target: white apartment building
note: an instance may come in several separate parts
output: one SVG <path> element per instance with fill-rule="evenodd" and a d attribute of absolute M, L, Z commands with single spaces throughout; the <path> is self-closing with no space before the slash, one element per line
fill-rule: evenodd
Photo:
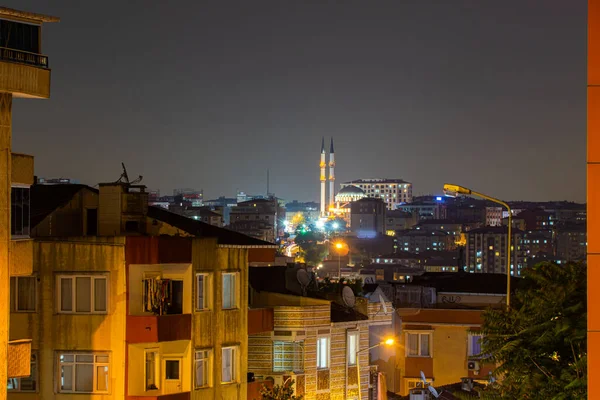
<path fill-rule="evenodd" d="M 356 186 L 363 190 L 368 197 L 377 198 L 381 198 L 386 204 L 388 210 L 393 210 L 397 209 L 399 205 L 412 202 L 412 184 L 401 179 L 373 178 L 371 179 L 360 179 L 347 182 L 341 184 L 341 188 L 349 186 Z"/>

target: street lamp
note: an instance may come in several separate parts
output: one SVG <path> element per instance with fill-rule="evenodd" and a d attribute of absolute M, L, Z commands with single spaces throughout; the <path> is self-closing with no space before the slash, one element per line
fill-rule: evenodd
<path fill-rule="evenodd" d="M 335 245 L 336 250 L 337 248 L 338 256 L 338 282 L 341 281 L 341 249 L 344 247 L 342 242 L 337 242 Z"/>
<path fill-rule="evenodd" d="M 455 197 L 459 194 L 477 196 L 490 201 L 501 205 L 507 208 L 508 212 L 508 229 L 507 233 L 508 237 L 507 242 L 507 284 L 506 303 L 507 309 L 510 308 L 510 294 L 511 272 L 511 246 L 512 224 L 512 211 L 510 207 L 507 203 L 500 200 L 458 185 L 450 184 L 444 184 L 444 194 L 449 197 Z"/>
<path fill-rule="evenodd" d="M 358 400 L 362 400 L 362 395 L 360 377 L 360 372 L 359 353 L 365 352 L 382 345 L 393 346 L 396 342 L 395 338 L 391 337 L 392 338 L 388 338 L 381 342 L 367 348 L 360 350 L 356 351 L 356 366 L 357 370 L 358 390 Z M 360 339 L 358 339 L 358 343 L 360 343 Z"/>

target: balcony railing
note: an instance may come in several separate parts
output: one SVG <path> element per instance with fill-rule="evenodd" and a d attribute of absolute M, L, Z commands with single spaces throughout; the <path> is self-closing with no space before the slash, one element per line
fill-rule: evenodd
<path fill-rule="evenodd" d="M 49 68 L 48 57 L 44 55 L 33 53 L 28 52 L 20 50 L 0 47 L 0 60 L 4 61 L 8 61 L 17 63 L 30 65 L 42 68 Z"/>
<path fill-rule="evenodd" d="M 183 340 L 191 340 L 191 314 L 177 314 L 173 315 L 153 316 L 127 316 L 127 322 L 126 340 L 130 343 L 150 343 Z"/>

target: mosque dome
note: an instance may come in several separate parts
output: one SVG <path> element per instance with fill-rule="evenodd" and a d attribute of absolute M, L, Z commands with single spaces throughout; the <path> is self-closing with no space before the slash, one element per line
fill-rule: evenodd
<path fill-rule="evenodd" d="M 360 188 L 353 185 L 349 185 L 344 187 L 337 193 L 336 198 L 336 202 L 352 202 L 360 199 L 366 197 L 366 193 Z"/>

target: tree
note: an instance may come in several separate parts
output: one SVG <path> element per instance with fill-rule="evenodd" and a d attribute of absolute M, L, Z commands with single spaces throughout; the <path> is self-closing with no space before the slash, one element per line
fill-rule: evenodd
<path fill-rule="evenodd" d="M 261 396 L 261 400 L 303 400 L 303 396 L 295 396 L 293 389 L 294 380 L 288 380 L 281 385 L 275 385 L 271 388 L 267 388 L 264 384 L 260 391 Z"/>
<path fill-rule="evenodd" d="M 587 347 L 586 326 L 587 320 L 586 267 L 584 263 L 571 263 L 561 266 L 551 263 L 543 263 L 523 271 L 524 276 L 518 285 L 510 310 L 489 309 L 484 313 L 481 333 L 483 337 L 482 354 L 486 355 L 482 361 L 493 363 L 497 366 L 493 374 L 498 380 L 483 391 L 481 398 L 508 399 L 551 399 L 562 400 L 587 398 Z"/>

